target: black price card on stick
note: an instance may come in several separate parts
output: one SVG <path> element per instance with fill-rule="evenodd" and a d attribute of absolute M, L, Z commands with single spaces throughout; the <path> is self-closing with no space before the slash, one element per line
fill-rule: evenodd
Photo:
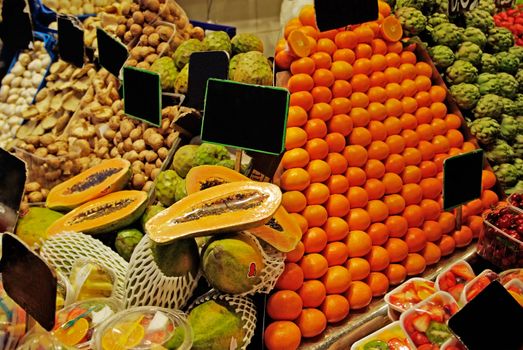
<path fill-rule="evenodd" d="M 128 57 L 129 53 L 125 45 L 102 29 L 98 27 L 97 30 L 97 38 L 99 58 L 100 65 L 105 68 L 111 73 L 118 78 L 120 71 Z"/>
<path fill-rule="evenodd" d="M 207 82 L 209 78 L 224 79 L 228 79 L 229 61 L 229 55 L 224 51 L 210 51 L 206 52 L 195 52 L 191 54 L 189 62 L 189 72 L 188 91 L 184 105 L 200 110 L 202 110 L 204 106 L 204 101 Z"/>
<path fill-rule="evenodd" d="M 33 40 L 33 34 L 30 9 L 27 0 L 8 0 L 3 1 L 2 12 L 2 25 L 3 29 L 2 38 L 4 48 L 8 48 L 15 51 L 18 50 L 26 49 Z"/>
<path fill-rule="evenodd" d="M 56 307 L 57 281 L 56 275 L 53 271 L 38 255 L 33 252 L 21 241 L 16 236 L 6 233 L 2 237 L 2 258 L 0 262 L 0 270 L 2 274 L 2 280 L 4 288 L 8 295 L 44 328 L 49 331 L 54 328 Z"/>
<path fill-rule="evenodd" d="M 461 14 L 471 10 L 475 8 L 479 5 L 479 0 L 448 0 L 448 7 L 449 15 L 452 16 L 459 14 Z"/>
<path fill-rule="evenodd" d="M 514 7 L 515 3 L 515 0 L 495 0 L 495 4 L 498 9 L 508 9 Z"/>
<path fill-rule="evenodd" d="M 444 161 L 443 168 L 444 175 L 443 178 L 443 206 L 444 210 L 452 209 L 473 200 L 481 197 L 481 193 L 482 185 L 481 185 L 483 165 L 483 151 L 480 149 L 449 158 Z"/>
<path fill-rule="evenodd" d="M 124 110 L 127 115 L 131 117 L 145 122 L 158 127 L 161 127 L 161 87 L 159 74 L 153 72 L 132 67 L 123 67 L 123 84 Z"/>
<path fill-rule="evenodd" d="M 85 48 L 84 43 L 84 31 L 81 23 L 76 17 L 62 14 L 57 14 L 58 28 L 58 42 L 59 54 L 61 59 L 78 67 L 82 67 L 84 63 Z"/>
<path fill-rule="evenodd" d="M 320 31 L 324 31 L 341 28 L 353 24 L 358 24 L 378 19 L 378 0 L 315 0 L 314 2 L 317 25 Z"/>
<path fill-rule="evenodd" d="M 27 176 L 26 164 L 20 159 L 1 148 L 0 149 L 0 232 L 13 232 L 17 221 L 19 208 L 23 197 L 25 184 Z"/>
<path fill-rule="evenodd" d="M 288 91 L 282 88 L 245 84 L 212 78 L 208 80 L 201 134 L 201 139 L 207 142 L 216 143 L 241 149 L 276 155 L 282 154 L 284 145 L 289 97 Z"/>

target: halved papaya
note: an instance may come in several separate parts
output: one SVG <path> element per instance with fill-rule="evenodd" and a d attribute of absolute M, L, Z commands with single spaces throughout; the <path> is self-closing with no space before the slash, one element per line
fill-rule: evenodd
<path fill-rule="evenodd" d="M 239 231 L 259 226 L 269 221 L 281 204 L 281 191 L 276 185 L 249 181 L 236 182 L 224 184 L 200 191 L 187 196 L 153 217 L 146 222 L 145 229 L 151 240 L 159 244 L 168 243 L 176 239 L 191 237 L 206 236 L 214 233 L 235 231 Z"/>
<path fill-rule="evenodd" d="M 113 231 L 128 226 L 142 215 L 146 207 L 148 197 L 146 192 L 140 191 L 119 191 L 91 201 L 84 204 L 68 213 L 57 221 L 47 229 L 47 235 L 50 236 L 66 231 L 82 232 L 88 234 L 98 234 Z"/>
<path fill-rule="evenodd" d="M 273 217 L 264 225 L 250 229 L 248 231 L 277 249 L 283 252 L 288 252 L 293 250 L 301 239 L 302 233 L 300 227 L 287 212 L 283 206 L 280 206 Z M 231 169 L 222 166 L 205 165 L 192 168 L 186 176 L 186 188 L 188 194 L 194 193 L 201 190 L 226 183 L 240 181 L 249 181 L 249 178 Z"/>
<path fill-rule="evenodd" d="M 131 176 L 131 163 L 127 160 L 120 158 L 105 160 L 99 164 L 54 187 L 47 196 L 46 205 L 50 209 L 62 211 L 69 211 L 89 201 L 123 189 L 127 184 Z"/>

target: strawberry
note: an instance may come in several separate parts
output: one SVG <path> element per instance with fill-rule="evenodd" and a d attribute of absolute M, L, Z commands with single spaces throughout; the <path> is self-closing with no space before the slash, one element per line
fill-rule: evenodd
<path fill-rule="evenodd" d="M 451 267 L 451 271 L 457 276 L 465 280 L 465 281 L 469 281 L 473 279 L 475 276 L 473 272 L 465 265 L 461 264 L 458 264 Z"/>
<path fill-rule="evenodd" d="M 445 312 L 441 306 L 439 305 L 434 305 L 427 310 L 429 312 L 432 319 L 433 320 L 439 322 L 443 322 L 445 318 Z"/>
<path fill-rule="evenodd" d="M 452 295 L 455 300 L 459 300 L 462 292 L 464 288 L 464 284 L 457 284 L 457 285 L 453 287 L 448 289 L 448 292 Z"/>
<path fill-rule="evenodd" d="M 418 332 L 413 332 L 415 333 L 411 334 L 411 337 L 415 345 L 419 347 L 420 346 L 424 344 L 429 344 L 430 342 L 425 334 Z"/>
<path fill-rule="evenodd" d="M 431 318 L 429 314 L 423 313 L 416 318 L 414 319 L 413 324 L 414 328 L 418 331 L 423 333 L 427 330 L 431 320 Z"/>

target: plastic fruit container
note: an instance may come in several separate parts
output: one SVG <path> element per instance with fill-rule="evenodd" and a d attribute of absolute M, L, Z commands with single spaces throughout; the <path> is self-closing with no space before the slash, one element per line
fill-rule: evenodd
<path fill-rule="evenodd" d="M 403 312 L 434 294 L 436 290 L 434 282 L 421 278 L 412 278 L 402 284 L 385 295 L 385 301 L 389 306 L 391 308 L 399 312 Z"/>
<path fill-rule="evenodd" d="M 192 345 L 192 331 L 187 321 L 186 317 L 182 312 L 156 307 L 145 306 L 133 308 L 120 312 L 109 319 L 103 326 L 96 330 L 94 337 L 94 348 L 99 350 L 128 349 L 153 350 L 162 349 L 183 350 L 190 349 Z M 176 332 L 177 328 L 181 328 L 182 332 Z"/>
<path fill-rule="evenodd" d="M 26 312 L 21 308 L 8 296 L 3 288 L 2 281 L 0 277 L 0 349 L 9 350 L 14 350 L 19 340 L 24 336 L 26 325 Z"/>
<path fill-rule="evenodd" d="M 523 282 L 523 268 L 516 268 L 518 269 L 513 269 L 502 271 L 499 275 L 500 282 L 504 285 L 514 279 L 518 279 Z"/>
<path fill-rule="evenodd" d="M 56 310 L 59 310 L 65 307 L 74 302 L 74 294 L 72 286 L 67 278 L 60 272 L 56 271 L 57 277 L 57 289 L 56 306 Z"/>
<path fill-rule="evenodd" d="M 462 292 L 466 284 L 475 278 L 476 276 L 473 270 L 469 264 L 465 261 L 458 261 L 450 266 L 444 270 L 437 276 L 435 285 L 438 290 L 447 292 L 452 295 L 455 300 L 458 301 L 460 300 Z"/>
<path fill-rule="evenodd" d="M 454 336 L 448 327 L 447 323 L 451 316 L 455 314 L 459 309 L 458 305 L 451 295 L 446 292 L 439 291 L 434 294 L 414 307 L 406 311 L 401 315 L 400 320 L 401 325 L 412 343 L 419 347 L 425 344 L 429 344 L 441 346 Z"/>
<path fill-rule="evenodd" d="M 95 329 L 107 320 L 121 309 L 120 305 L 112 299 L 108 299 L 98 298 L 75 303 L 57 312 L 56 317 L 56 323 L 53 332 L 54 337 L 61 343 L 67 346 L 71 346 L 78 349 L 89 349 L 92 336 Z"/>
<path fill-rule="evenodd" d="M 74 300 L 86 300 L 96 298 L 107 298 L 111 297 L 114 289 L 114 284 L 116 280 L 116 275 L 114 271 L 107 267 L 92 259 L 83 258 L 78 260 L 74 263 L 69 276 L 69 280 L 72 285 Z"/>
<path fill-rule="evenodd" d="M 401 327 L 399 320 L 386 326 L 354 343 L 350 349 L 353 350 L 384 349 L 385 350 L 415 350 L 416 348 L 409 340 L 405 332 Z"/>
<path fill-rule="evenodd" d="M 453 337 L 443 344 L 440 348 L 440 350 L 468 350 L 464 344 L 460 342 L 457 338 Z"/>
<path fill-rule="evenodd" d="M 16 350 L 74 350 L 74 347 L 67 346 L 59 342 L 53 335 L 38 327 L 34 327 L 20 342 Z"/>
<path fill-rule="evenodd" d="M 523 212 L 523 203 L 521 200 L 521 196 L 523 196 L 523 193 L 512 193 L 507 199 L 508 204 L 512 207 L 519 211 L 519 212 Z"/>
<path fill-rule="evenodd" d="M 493 281 L 498 279 L 498 275 L 494 272 L 492 270 L 486 269 L 466 285 L 461 295 L 460 304 L 464 305 L 470 301 L 475 297 L 487 286 Z"/>
<path fill-rule="evenodd" d="M 503 286 L 505 286 L 505 287 L 509 292 L 523 308 L 523 281 L 522 281 L 518 279 L 513 279 Z"/>

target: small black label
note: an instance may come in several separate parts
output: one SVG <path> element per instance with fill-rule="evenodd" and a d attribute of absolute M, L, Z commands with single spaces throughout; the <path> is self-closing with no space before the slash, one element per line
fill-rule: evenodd
<path fill-rule="evenodd" d="M 111 73 L 115 76 L 118 77 L 121 69 L 126 61 L 129 55 L 129 53 L 125 45 L 102 29 L 98 27 L 97 30 L 97 38 L 99 58 L 100 65 L 105 68 Z"/>
<path fill-rule="evenodd" d="M 454 15 L 461 14 L 467 11 L 469 11 L 477 7 L 479 3 L 479 0 L 448 0 L 448 7 L 449 15 L 453 16 Z"/>
<path fill-rule="evenodd" d="M 26 49 L 33 40 L 32 26 L 30 9 L 26 0 L 11 0 L 3 2 L 2 11 L 2 39 L 4 48 L 8 48 L 15 51 L 18 50 Z"/>
<path fill-rule="evenodd" d="M 495 0 L 495 4 L 498 9 L 506 9 L 514 7 L 515 3 L 515 0 Z"/>
<path fill-rule="evenodd" d="M 449 158 L 444 161 L 443 168 L 443 204 L 444 210 L 449 210 L 481 197 L 481 193 L 482 185 L 481 186 L 483 163 L 483 150 L 479 149 Z"/>
<path fill-rule="evenodd" d="M 18 213 L 23 196 L 25 184 L 27 176 L 26 163 L 15 156 L 1 148 L 0 149 L 0 232 L 13 232 L 15 226 L 17 221 Z"/>
<path fill-rule="evenodd" d="M 57 14 L 58 26 L 58 42 L 59 54 L 61 59 L 78 67 L 82 67 L 84 63 L 85 50 L 84 41 L 84 31 L 81 23 L 76 17 L 63 14 Z"/>
<path fill-rule="evenodd" d="M 123 81 L 124 111 L 128 116 L 145 122 L 152 125 L 159 127 L 161 126 L 161 111 L 162 107 L 161 100 L 161 87 L 159 74 L 149 71 L 132 67 L 124 66 L 123 71 Z"/>
<path fill-rule="evenodd" d="M 379 12 L 378 7 L 378 0 L 372 0 L 360 1 L 358 0 L 315 0 L 314 3 L 315 8 L 317 25 L 320 31 L 324 31 L 341 28 L 354 24 L 359 24 L 370 21 L 377 20 Z"/>

